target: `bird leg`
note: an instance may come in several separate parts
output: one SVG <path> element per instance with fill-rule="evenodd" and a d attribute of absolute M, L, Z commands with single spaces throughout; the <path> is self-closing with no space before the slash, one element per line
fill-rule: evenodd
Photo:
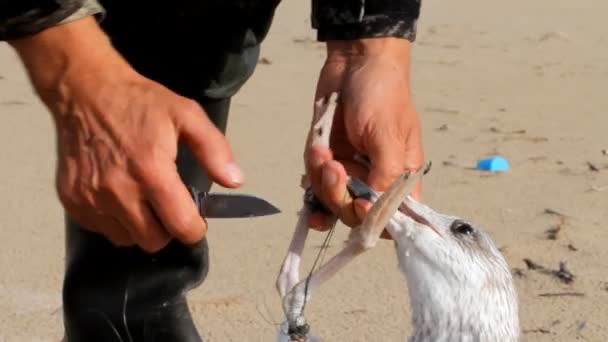
<path fill-rule="evenodd" d="M 293 286 L 299 282 L 299 268 L 301 260 L 301 255 L 307 238 L 308 230 L 308 219 L 313 211 L 309 204 L 312 193 L 310 190 L 310 181 L 307 175 L 303 175 L 301 183 L 301 187 L 307 190 L 302 208 L 299 213 L 299 217 L 289 247 L 287 254 L 284 259 L 278 276 L 276 282 L 276 287 L 282 300 L 291 289 Z M 313 117 L 307 139 L 306 144 L 307 147 L 318 145 L 329 147 L 329 140 L 335 114 L 336 104 L 338 93 L 333 93 L 327 98 L 322 98 L 315 103 Z"/>
<path fill-rule="evenodd" d="M 389 221 L 394 215 L 405 198 L 413 189 L 429 167 L 425 167 L 413 172 L 408 172 L 401 175 L 375 202 L 360 226 L 353 228 L 345 247 L 315 272 L 307 279 L 298 283 L 288 294 L 284 299 L 283 306 L 289 321 L 297 321 L 306 302 L 310 299 L 312 292 L 338 272 L 357 256 L 374 247 L 379 239 L 382 232 Z"/>

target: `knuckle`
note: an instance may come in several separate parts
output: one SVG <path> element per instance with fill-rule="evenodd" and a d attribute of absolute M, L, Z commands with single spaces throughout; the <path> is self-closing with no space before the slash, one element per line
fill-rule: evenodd
<path fill-rule="evenodd" d="M 143 243 L 145 244 L 140 244 L 140 246 L 145 252 L 150 253 L 156 253 L 162 250 L 162 246 L 159 244 Z"/>
<path fill-rule="evenodd" d="M 150 253 L 154 253 L 159 251 L 165 247 L 170 241 L 170 236 L 159 227 L 154 224 L 149 225 L 137 226 L 131 226 L 130 229 L 134 234 L 130 234 L 133 236 L 137 236 L 137 244 L 145 251 Z"/>
<path fill-rule="evenodd" d="M 183 98 L 182 101 L 177 101 L 172 109 L 174 123 L 178 129 L 182 127 L 188 119 L 193 116 L 202 116 L 202 107 L 194 100 L 187 98 Z"/>
<path fill-rule="evenodd" d="M 333 159 L 332 151 L 327 147 L 318 145 L 314 145 L 307 148 L 304 153 L 304 158 L 306 163 L 310 167 L 315 169 L 319 168 L 326 162 Z"/>
<path fill-rule="evenodd" d="M 200 114 L 201 110 L 201 106 L 194 100 L 190 99 L 184 99 L 183 103 L 181 105 L 180 111 L 183 112 L 190 114 Z"/>
<path fill-rule="evenodd" d="M 177 216 L 179 217 L 174 218 L 170 224 L 172 226 L 173 230 L 179 233 L 182 233 L 190 231 L 193 223 L 192 220 L 188 220 L 181 216 Z"/>
<path fill-rule="evenodd" d="M 169 240 L 169 238 L 162 237 L 156 237 L 154 238 L 150 238 L 146 239 L 140 243 L 140 247 L 145 251 L 149 253 L 155 253 L 161 250 L 168 244 Z"/>
<path fill-rule="evenodd" d="M 198 241 L 203 238 L 207 228 L 204 219 L 201 219 L 199 215 L 199 218 L 195 218 L 191 220 L 187 220 L 183 219 L 180 221 L 178 226 L 174 228 L 173 232 L 176 238 L 184 242 L 194 242 Z"/>
<path fill-rule="evenodd" d="M 104 228 L 106 229 L 99 229 L 98 232 L 102 235 L 108 240 L 116 247 L 121 246 L 122 240 L 122 238 L 114 232 L 106 227 Z"/>
<path fill-rule="evenodd" d="M 195 232 L 195 224 L 194 220 L 189 220 L 185 218 L 181 217 L 176 217 L 169 225 L 171 226 L 171 230 L 177 235 L 181 237 L 187 236 L 191 235 L 194 230 Z"/>
<path fill-rule="evenodd" d="M 102 227 L 100 231 L 114 246 L 121 247 L 125 247 L 133 245 L 133 242 L 127 231 L 124 227 L 112 224 Z"/>
<path fill-rule="evenodd" d="M 127 238 L 119 236 L 107 236 L 108 240 L 116 247 L 128 247 L 132 245 L 132 242 Z"/>

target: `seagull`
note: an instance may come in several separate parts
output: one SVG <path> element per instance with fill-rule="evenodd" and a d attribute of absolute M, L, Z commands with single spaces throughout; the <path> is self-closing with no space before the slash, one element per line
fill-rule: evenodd
<path fill-rule="evenodd" d="M 308 216 L 315 210 L 307 176 L 303 176 L 302 187 L 307 190 L 292 239 L 277 278 L 276 287 L 280 296 L 286 320 L 279 330 L 277 341 L 288 342 L 313 342 L 319 339 L 309 334 L 310 329 L 303 313 L 304 307 L 318 288 L 355 258 L 375 246 L 385 228 L 393 239 L 399 267 L 404 276 L 408 291 L 413 330 L 409 336 L 409 342 L 454 341 L 491 341 L 512 342 L 519 341 L 521 337 L 518 309 L 518 299 L 513 280 L 508 264 L 489 235 L 477 225 L 460 217 L 440 213 L 409 196 L 415 185 L 430 168 L 430 162 L 420 169 L 404 173 L 383 193 L 373 190 L 360 180 L 350 177 L 348 183 L 350 194 L 355 198 L 366 198 L 374 204 L 360 225 L 352 229 L 344 247 L 334 256 L 303 280 L 299 279 L 299 267 L 308 229 L 307 224 Z M 338 95 L 333 93 L 328 97 L 317 100 L 307 144 L 323 144 L 329 147 L 329 136 Z"/>

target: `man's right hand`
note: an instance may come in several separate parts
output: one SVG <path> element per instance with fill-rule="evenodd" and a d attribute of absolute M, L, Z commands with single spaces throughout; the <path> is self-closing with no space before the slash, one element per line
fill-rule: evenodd
<path fill-rule="evenodd" d="M 225 187 L 238 187 L 242 182 L 242 174 L 236 165 L 230 148 L 224 136 L 211 122 L 204 111 L 196 102 L 178 95 L 135 72 L 114 49 L 93 18 L 90 17 L 51 28 L 27 38 L 10 42 L 19 54 L 38 93 L 53 115 L 56 126 L 58 151 L 56 185 L 59 197 L 70 217 L 87 229 L 100 233 L 119 246 L 138 245 L 149 253 L 161 250 L 173 237 L 185 243 L 195 243 L 203 238 L 207 229 L 205 220 L 200 216 L 188 190 L 180 179 L 175 162 L 178 141 L 186 142 L 203 167 L 214 181 Z"/>

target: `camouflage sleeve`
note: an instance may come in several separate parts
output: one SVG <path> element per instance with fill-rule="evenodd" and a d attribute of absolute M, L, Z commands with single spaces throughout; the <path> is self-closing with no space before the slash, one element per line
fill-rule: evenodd
<path fill-rule="evenodd" d="M 94 15 L 100 22 L 105 16 L 105 10 L 100 3 L 96 0 L 84 0 L 82 6 L 76 11 L 66 18 L 61 21 L 60 24 L 66 23 L 72 21 L 83 18 L 84 17 Z"/>
<path fill-rule="evenodd" d="M 89 15 L 95 15 L 99 16 L 103 15 L 103 9 L 96 0 L 0 0 L 0 41 L 16 39 L 39 32 L 49 27 L 74 20 Z"/>
<path fill-rule="evenodd" d="M 312 0 L 311 24 L 313 28 L 317 30 L 317 37 L 319 41 L 336 40 L 344 40 L 377 37 L 398 37 L 414 41 L 416 36 L 416 25 L 420 12 L 421 0 Z"/>

